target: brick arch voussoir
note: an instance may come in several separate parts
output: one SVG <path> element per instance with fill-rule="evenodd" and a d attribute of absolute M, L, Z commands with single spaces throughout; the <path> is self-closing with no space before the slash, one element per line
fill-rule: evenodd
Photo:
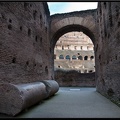
<path fill-rule="evenodd" d="M 52 35 L 51 33 L 51 39 L 52 37 L 55 33 L 55 32 L 64 27 L 68 25 L 74 25 L 75 24 L 82 25 L 82 24 L 84 20 L 84 18 L 82 17 L 67 17 L 69 18 L 65 18 L 61 20 L 60 20 L 53 24 L 51 24 L 51 31 Z"/>
<path fill-rule="evenodd" d="M 51 32 L 52 33 L 51 36 L 52 37 L 54 33 L 63 27 L 68 25 L 72 25 L 76 24 L 81 25 L 86 27 L 90 30 L 92 31 L 95 27 L 95 23 L 94 19 L 92 20 L 87 18 L 79 17 L 67 17 L 69 18 L 65 18 L 60 20 L 53 24 L 51 22 L 51 29 L 52 27 Z"/>

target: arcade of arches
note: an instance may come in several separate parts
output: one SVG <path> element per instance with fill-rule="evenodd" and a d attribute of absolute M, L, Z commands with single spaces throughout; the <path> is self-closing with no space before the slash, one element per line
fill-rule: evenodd
<path fill-rule="evenodd" d="M 94 51 L 94 46 L 92 42 L 89 37 L 84 34 L 81 32 L 72 32 L 65 34 L 61 37 L 60 38 L 57 42 L 54 49 L 54 63 L 55 69 L 60 68 L 68 70 L 76 70 L 80 72 L 80 73 L 84 73 L 95 72 L 95 68 Z"/>
<path fill-rule="evenodd" d="M 54 79 L 54 49 L 57 42 L 61 36 L 69 32 L 77 31 L 78 32 L 82 32 L 88 36 L 92 41 L 94 45 L 94 54 L 83 56 L 80 52 L 80 57 L 76 56 L 76 54 L 71 54 L 75 56 L 69 56 L 61 54 L 65 58 L 81 59 L 85 62 L 86 61 L 91 61 L 90 58 L 95 60 L 95 74 L 96 90 L 103 95 L 113 100 L 117 103 L 120 103 L 120 13 L 120 2 L 98 2 L 98 8 L 93 10 L 89 10 L 73 12 L 60 14 L 56 14 L 51 16 L 48 7 L 47 2 L 0 2 L 0 83 L 12 83 L 16 84 L 23 83 L 28 83 L 47 79 L 49 80 Z M 77 50 L 77 47 L 72 48 Z"/>

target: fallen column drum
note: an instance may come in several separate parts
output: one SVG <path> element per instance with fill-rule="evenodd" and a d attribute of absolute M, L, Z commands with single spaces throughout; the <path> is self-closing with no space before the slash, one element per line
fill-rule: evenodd
<path fill-rule="evenodd" d="M 30 83 L 20 84 L 16 85 L 8 83 L 4 83 L 0 84 L 0 113 L 2 113 L 14 116 L 20 112 L 24 109 L 42 100 L 46 98 L 47 94 L 46 89 L 46 85 L 45 87 L 44 83 L 40 82 L 32 82 L 34 83 Z"/>
<path fill-rule="evenodd" d="M 43 80 L 39 82 L 43 82 L 45 84 L 47 93 L 47 97 L 46 98 L 53 96 L 57 91 L 58 93 L 59 88 L 59 84 L 54 80 Z"/>

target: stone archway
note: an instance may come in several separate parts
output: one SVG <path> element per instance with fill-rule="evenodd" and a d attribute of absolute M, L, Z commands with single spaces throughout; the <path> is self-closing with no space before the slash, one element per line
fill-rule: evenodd
<path fill-rule="evenodd" d="M 51 62 L 53 74 L 54 76 L 54 58 L 53 60 L 54 56 L 54 48 L 57 41 L 62 35 L 69 32 L 76 31 L 80 32 L 81 31 L 89 37 L 92 41 L 94 45 L 94 49 L 96 46 L 97 35 L 96 20 L 96 9 L 94 10 L 90 10 L 75 12 L 68 13 L 62 14 L 56 14 L 51 16 L 50 27 L 50 40 L 52 59 L 51 57 Z"/>

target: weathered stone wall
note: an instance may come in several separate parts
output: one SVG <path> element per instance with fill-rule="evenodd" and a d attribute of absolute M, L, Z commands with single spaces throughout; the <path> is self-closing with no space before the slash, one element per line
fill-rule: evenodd
<path fill-rule="evenodd" d="M 98 39 L 95 51 L 96 53 L 96 71 L 97 91 L 111 99 L 115 101 L 120 103 L 120 2 L 99 2 L 98 7 L 97 16 L 98 20 L 97 21 L 99 28 L 99 39 Z"/>
<path fill-rule="evenodd" d="M 95 65 L 96 71 L 94 84 L 96 80 L 97 91 L 113 100 L 120 102 L 120 39 L 120 6 L 120 2 L 99 2 L 97 12 L 96 14 L 96 10 L 92 10 L 77 12 L 62 14 L 58 14 L 50 17 L 48 7 L 46 2 L 0 2 L 0 83 L 6 82 L 15 83 L 24 83 L 43 80 L 46 79 L 54 79 L 54 48 L 55 44 L 59 37 L 67 32 L 76 31 L 82 31 L 92 39 L 95 47 Z M 85 78 L 85 77 L 74 74 L 75 80 L 82 79 L 84 78 L 84 81 L 90 77 Z M 73 80 L 70 84 L 75 85 Z M 91 73 L 86 75 L 93 74 Z"/>
<path fill-rule="evenodd" d="M 80 73 L 77 71 L 73 70 L 69 70 L 69 71 L 61 69 L 57 69 L 55 72 L 55 80 L 58 82 L 59 86 L 66 87 L 71 87 L 69 86 L 76 87 L 94 87 L 96 86 L 95 77 L 95 73 Z"/>
<path fill-rule="evenodd" d="M 71 70 L 69 69 L 78 71 L 80 72 L 83 73 L 95 72 L 94 67 L 95 66 L 94 61 L 90 60 L 83 60 L 85 61 L 81 60 L 55 60 L 54 69 L 61 68 L 67 70 Z"/>
<path fill-rule="evenodd" d="M 41 2 L 0 2 L 0 83 L 6 82 L 15 83 L 23 83 L 37 81 L 47 79 L 51 79 L 50 65 L 49 61 L 50 53 L 49 32 L 49 24 L 50 14 L 48 8 L 47 3 Z"/>

